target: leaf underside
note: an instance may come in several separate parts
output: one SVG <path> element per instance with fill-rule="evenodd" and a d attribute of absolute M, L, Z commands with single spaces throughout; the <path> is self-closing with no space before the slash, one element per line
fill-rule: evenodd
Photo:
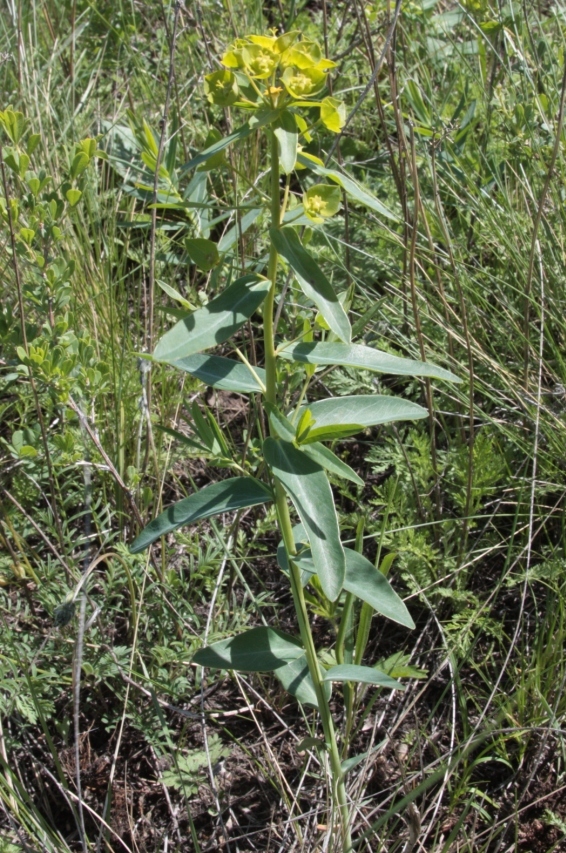
<path fill-rule="evenodd" d="M 275 675 L 282 685 L 284 689 L 292 695 L 302 704 L 318 707 L 318 703 L 313 682 L 309 672 L 307 659 L 305 653 L 299 657 L 283 666 L 275 670 Z"/>
<path fill-rule="evenodd" d="M 399 397 L 380 395 L 354 395 L 325 399 L 304 405 L 302 411 L 309 409 L 315 421 L 315 428 L 319 428 L 353 424 L 363 428 L 396 421 L 419 419 L 429 416 L 427 410 L 419 405 Z"/>

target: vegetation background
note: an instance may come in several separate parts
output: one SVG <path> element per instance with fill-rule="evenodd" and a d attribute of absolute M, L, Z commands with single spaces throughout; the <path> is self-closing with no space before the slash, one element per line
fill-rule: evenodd
<path fill-rule="evenodd" d="M 378 747 L 348 782 L 359 828 L 374 827 L 367 851 L 566 851 L 565 717 L 566 713 L 565 436 L 565 65 L 566 8 L 562 2 L 497 0 L 373 2 L 210 0 L 179 6 L 103 0 L 1 0 L 0 87 L 4 129 L 11 129 L 7 106 L 25 115 L 29 162 L 14 154 L 10 133 L 3 133 L 0 208 L 0 851 L 311 851 L 323 849 L 321 770 L 316 751 L 297 748 L 312 731 L 312 719 L 270 678 L 208 673 L 206 683 L 189 663 L 196 648 L 258 622 L 287 626 L 293 612 L 273 556 L 276 546 L 265 510 L 247 513 L 239 528 L 207 522 L 169 538 L 153 563 L 126 550 L 143 519 L 213 478 L 223 448 L 210 443 L 206 453 L 172 439 L 166 426 L 195 437 L 195 401 L 213 411 L 228 445 L 244 441 L 250 428 L 245 401 L 159 367 L 148 373 L 136 355 L 185 308 L 203 303 L 216 288 L 219 273 L 198 267 L 184 249 L 185 236 L 210 236 L 235 253 L 262 249 L 260 221 L 237 228 L 225 201 L 245 193 L 263 153 L 253 136 L 234 150 L 224 169 L 189 180 L 182 163 L 233 126 L 231 114 L 207 103 L 202 79 L 235 36 L 297 25 L 339 63 L 332 80 L 351 117 L 332 155 L 399 217 L 399 224 L 350 203 L 309 246 L 337 283 L 355 288 L 355 339 L 399 355 L 432 360 L 462 376 L 462 385 L 433 387 L 433 421 L 373 430 L 340 446 L 365 482 L 363 489 L 334 481 L 342 525 L 354 540 L 361 515 L 368 555 L 394 554 L 390 575 L 418 624 L 415 632 L 372 624 L 373 660 L 404 665 L 409 677 L 405 694 L 370 691 L 356 735 L 360 750 Z M 336 394 L 371 392 L 382 385 L 423 403 L 425 386 L 342 369 L 326 376 L 326 387 Z M 167 174 L 195 208 L 189 217 L 150 208 L 160 156 Z M 26 216 L 58 262 L 49 279 L 26 231 Z M 37 206 L 38 187 L 49 178 L 62 202 Z M 71 604 L 83 568 L 99 558 L 82 591 Z M 320 144 L 328 154 L 336 139 L 329 134 Z"/>

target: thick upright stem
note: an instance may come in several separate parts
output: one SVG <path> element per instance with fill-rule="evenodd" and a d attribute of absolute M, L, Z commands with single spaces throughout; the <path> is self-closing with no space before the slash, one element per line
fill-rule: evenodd
<path fill-rule="evenodd" d="M 289 556 L 291 588 L 301 637 L 305 650 L 309 671 L 315 690 L 327 748 L 329 752 L 333 791 L 333 801 L 337 802 L 340 813 L 344 853 L 350 853 L 352 846 L 349 822 L 350 822 L 347 798 L 341 766 L 341 760 L 333 721 L 323 683 L 315 646 L 310 627 L 299 569 L 293 561 L 292 556 L 295 550 L 287 501 L 282 485 L 276 483 L 276 505 L 279 524 L 286 550 Z"/>
<path fill-rule="evenodd" d="M 280 483 L 276 481 L 275 490 L 277 517 L 285 548 L 289 557 L 291 589 L 301 638 L 305 651 L 310 675 L 314 686 L 329 756 L 332 779 L 332 801 L 337 803 L 340 815 L 343 843 L 343 853 L 352 853 L 352 843 L 349 824 L 350 820 L 345 787 L 341 767 L 341 762 L 334 725 L 327 698 L 308 617 L 299 568 L 295 564 L 292 559 L 295 551 L 291 520 L 285 491 Z M 264 303 L 264 335 L 266 378 L 266 401 L 275 405 L 277 401 L 277 384 L 274 336 L 274 312 L 278 255 L 272 243 L 269 256 L 268 275 L 271 286 Z M 278 142 L 273 133 L 271 139 L 271 221 L 273 227 L 279 227 L 281 214 L 280 204 L 279 167 Z"/>
<path fill-rule="evenodd" d="M 277 389 L 276 362 L 274 336 L 274 325 L 273 321 L 275 300 L 278 254 L 272 242 L 270 249 L 268 268 L 268 275 L 271 285 L 264 303 L 264 337 L 266 376 L 266 401 L 272 404 L 276 404 Z M 272 132 L 271 139 L 271 222 L 273 227 L 278 227 L 280 223 L 280 197 L 278 141 Z"/>

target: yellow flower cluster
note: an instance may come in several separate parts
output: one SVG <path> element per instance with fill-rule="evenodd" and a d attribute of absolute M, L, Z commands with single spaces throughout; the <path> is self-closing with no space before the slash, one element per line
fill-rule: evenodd
<path fill-rule="evenodd" d="M 320 45 L 315 41 L 308 39 L 302 39 L 300 31 L 293 31 L 279 36 L 273 34 L 269 36 L 251 35 L 244 39 L 238 39 L 226 53 L 222 60 L 223 65 L 230 69 L 238 69 L 254 80 L 261 80 L 272 78 L 274 86 L 277 76 L 288 94 L 295 99 L 311 98 L 320 93 L 326 82 L 327 72 L 336 64 L 324 58 Z"/>
<path fill-rule="evenodd" d="M 301 101 L 316 97 L 325 87 L 328 71 L 337 64 L 324 57 L 320 45 L 314 40 L 303 38 L 298 30 L 277 36 L 274 32 L 270 35 L 252 35 L 236 40 L 223 56 L 222 62 L 226 70 L 207 75 L 205 83 L 207 94 L 211 102 L 226 107 L 238 99 L 238 84 L 234 72 L 244 73 L 257 89 L 257 81 L 268 81 L 269 85 L 262 94 L 272 106 L 281 106 L 290 99 Z"/>

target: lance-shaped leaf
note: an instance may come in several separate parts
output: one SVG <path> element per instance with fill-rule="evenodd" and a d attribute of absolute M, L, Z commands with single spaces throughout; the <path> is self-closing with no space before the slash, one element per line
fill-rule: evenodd
<path fill-rule="evenodd" d="M 314 442 L 310 444 L 302 446 L 301 449 L 306 455 L 325 469 L 338 476 L 348 480 L 360 486 L 364 486 L 364 482 L 349 465 L 344 462 L 331 450 L 324 445 L 318 442 Z"/>
<path fill-rule="evenodd" d="M 335 182 L 344 189 L 353 200 L 393 221 L 399 221 L 399 217 L 391 211 L 378 199 L 350 177 L 341 172 L 327 168 L 316 158 L 303 152 L 298 155 L 298 162 L 302 165 L 312 170 L 318 175 L 322 177 L 326 177 Z"/>
<path fill-rule="evenodd" d="M 203 354 L 196 354 L 191 356 L 171 362 L 172 366 L 189 373 L 208 385 L 224 390 L 241 393 L 263 392 L 265 389 L 266 375 L 265 368 L 255 367 L 251 370 L 243 363 L 228 358 Z"/>
<path fill-rule="evenodd" d="M 170 363 L 202 351 L 225 341 L 233 335 L 249 318 L 263 301 L 270 286 L 269 282 L 252 273 L 242 277 L 206 305 L 181 320 L 160 339 L 153 354 L 156 360 Z"/>
<path fill-rule="evenodd" d="M 318 707 L 318 703 L 313 682 L 309 672 L 307 660 L 305 653 L 301 656 L 274 671 L 275 675 L 281 683 L 285 690 L 295 697 L 302 704 Z"/>
<path fill-rule="evenodd" d="M 401 598 L 394 590 L 387 578 L 362 554 L 352 549 L 345 549 L 346 559 L 346 575 L 344 585 L 345 589 L 369 604 L 379 613 L 389 619 L 410 629 L 414 629 L 415 625 L 409 611 Z"/>
<path fill-rule="evenodd" d="M 282 358 L 307 364 L 323 365 L 346 366 L 395 375 L 418 376 L 434 378 L 455 382 L 462 382 L 459 378 L 449 371 L 431 363 L 399 357 L 364 345 L 320 342 L 322 343 L 282 343 L 276 352 Z"/>
<path fill-rule="evenodd" d="M 130 552 L 134 554 L 142 551 L 162 536 L 182 526 L 219 514 L 264 503 L 273 500 L 270 490 L 258 480 L 250 477 L 236 477 L 224 480 L 205 487 L 199 491 L 172 505 L 147 525 L 130 546 Z"/>
<path fill-rule="evenodd" d="M 217 642 L 196 652 L 192 659 L 193 663 L 217 669 L 230 669 L 242 672 L 272 672 L 304 656 L 304 650 L 300 641 L 276 629 L 265 627 L 258 627 L 234 637 Z"/>
<path fill-rule="evenodd" d="M 325 469 L 358 485 L 363 486 L 364 482 L 351 467 L 346 464 L 328 448 L 317 442 L 302 446 L 301 450 L 311 459 Z M 269 415 L 272 430 L 278 437 L 290 442 L 295 441 L 295 430 L 292 423 L 274 406 L 268 403 L 264 403 Z"/>
<path fill-rule="evenodd" d="M 344 664 L 332 667 L 324 674 L 323 681 L 346 682 L 354 682 L 377 685 L 384 688 L 389 689 L 405 690 L 405 686 L 388 675 L 372 667 Z"/>
<path fill-rule="evenodd" d="M 279 145 L 279 155 L 282 171 L 286 174 L 290 174 L 295 167 L 298 145 L 298 131 L 294 115 L 287 110 L 284 110 L 274 128 L 274 133 L 277 138 Z"/>
<path fill-rule="evenodd" d="M 341 543 L 338 521 L 331 488 L 323 468 L 289 442 L 267 437 L 263 445 L 265 458 L 273 473 L 283 485 L 290 497 L 302 521 L 309 538 L 315 568 L 325 595 L 332 601 L 337 600 L 343 585 L 345 570 L 345 561 L 344 550 Z"/>
<path fill-rule="evenodd" d="M 353 549 L 345 548 L 346 569 L 344 583 L 344 590 L 354 595 L 361 600 L 366 602 L 376 611 L 387 618 L 410 629 L 414 629 L 415 625 L 405 604 L 382 572 L 377 569 L 367 558 Z M 293 528 L 293 534 L 298 554 L 293 560 L 301 570 L 303 585 L 309 582 L 309 577 L 316 573 L 311 550 L 304 547 L 308 538 L 303 525 L 299 524 Z M 277 550 L 277 559 L 281 568 L 286 574 L 289 570 L 288 561 L 284 546 L 281 542 Z"/>
<path fill-rule="evenodd" d="M 398 397 L 379 395 L 354 395 L 326 399 L 310 403 L 302 409 L 310 411 L 314 422 L 305 440 L 315 441 L 322 438 L 326 431 L 338 427 L 344 427 L 344 434 L 353 435 L 367 427 L 397 421 L 418 419 L 427 417 L 428 411 L 417 404 Z"/>
<path fill-rule="evenodd" d="M 332 286 L 312 256 L 304 249 L 293 227 L 283 227 L 281 228 L 270 228 L 270 237 L 278 253 L 284 257 L 292 268 L 305 295 L 314 302 L 330 329 L 343 341 L 349 343 L 351 339 L 351 327 L 347 316 Z"/>

